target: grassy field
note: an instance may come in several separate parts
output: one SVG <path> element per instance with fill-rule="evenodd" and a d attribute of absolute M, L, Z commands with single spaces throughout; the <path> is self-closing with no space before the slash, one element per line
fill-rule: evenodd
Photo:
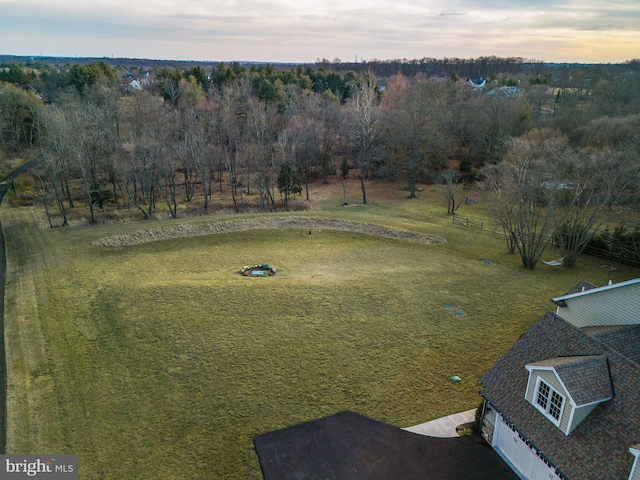
<path fill-rule="evenodd" d="M 2 207 L 2 223 L 7 243 L 6 334 L 8 362 L 8 453 L 79 453 L 81 479 L 241 479 L 262 478 L 251 440 L 256 435 L 348 409 L 397 426 L 407 426 L 478 406 L 477 380 L 551 304 L 547 298 L 562 293 L 583 278 L 599 285 L 637 277 L 639 271 L 617 265 L 615 272 L 601 267 L 601 261 L 583 256 L 573 270 L 543 265 L 531 272 L 520 267 L 518 257 L 507 255 L 502 237 L 453 225 L 433 188 L 422 191 L 418 200 L 406 200 L 406 193 L 392 184 L 370 184 L 371 206 L 342 208 L 340 185 L 317 186 L 313 211 L 295 214 L 366 222 L 421 233 L 442 235 L 448 242 L 443 245 L 426 245 L 347 232 L 324 230 L 268 230 L 176 239 L 117 248 L 91 246 L 97 238 L 154 227 L 221 221 L 215 216 L 110 226 L 43 229 L 33 209 Z M 271 278 L 247 278 L 237 273 L 244 264 L 270 263 L 278 272 Z M 462 207 L 461 215 L 488 222 L 486 207 L 481 203 Z M 453 374 L 463 378 L 459 385 L 449 382 Z M 486 266 L 481 258 L 498 263 Z"/>

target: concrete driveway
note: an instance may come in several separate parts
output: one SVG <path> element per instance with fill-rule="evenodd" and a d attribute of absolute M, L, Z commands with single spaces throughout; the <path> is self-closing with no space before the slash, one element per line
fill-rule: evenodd
<path fill-rule="evenodd" d="M 467 411 L 462 412 L 413 426 L 404 428 L 403 430 L 422 435 L 444 438 L 459 437 L 456 428 L 458 426 L 474 422 L 476 410 L 472 409 Z"/>

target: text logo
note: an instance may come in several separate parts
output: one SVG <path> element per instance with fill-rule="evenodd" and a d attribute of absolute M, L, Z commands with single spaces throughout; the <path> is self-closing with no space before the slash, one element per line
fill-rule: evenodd
<path fill-rule="evenodd" d="M 28 479 L 57 480 L 78 480 L 78 455 L 11 455 L 0 455 L 0 480 Z"/>

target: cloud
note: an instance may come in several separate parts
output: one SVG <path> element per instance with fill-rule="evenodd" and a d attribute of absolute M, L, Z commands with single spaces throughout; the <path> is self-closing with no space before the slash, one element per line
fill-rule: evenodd
<path fill-rule="evenodd" d="M 412 58 L 453 56 L 462 57 L 489 55 L 514 56 L 560 61 L 593 61 L 596 52 L 600 61 L 614 61 L 632 58 L 640 51 L 640 3 L 636 0 L 583 0 L 580 4 L 567 0 L 400 0 L 394 3 L 365 0 L 332 3 L 325 0 L 154 0 L 143 2 L 116 0 L 93 0 L 89 2 L 61 0 L 0 0 L 0 45 L 13 50 L 1 53 L 32 54 L 42 51 L 46 54 L 94 56 L 109 55 L 218 60 L 313 61 L 316 57 L 365 58 Z"/>

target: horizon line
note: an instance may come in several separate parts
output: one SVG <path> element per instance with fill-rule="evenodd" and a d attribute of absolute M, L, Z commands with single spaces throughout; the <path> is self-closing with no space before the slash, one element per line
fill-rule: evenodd
<path fill-rule="evenodd" d="M 199 63 L 224 63 L 290 65 L 315 65 L 320 64 L 345 65 L 365 65 L 371 63 L 399 62 L 405 65 L 416 61 L 429 60 L 476 60 L 489 58 L 502 59 L 521 59 L 523 64 L 539 63 L 548 65 L 552 64 L 565 65 L 621 65 L 640 61 L 640 57 L 616 62 L 547 61 L 540 59 L 530 59 L 518 56 L 483 55 L 476 57 L 458 57 L 454 56 L 426 57 L 412 59 L 402 58 L 375 59 L 356 61 L 329 60 L 325 58 L 314 61 L 270 61 L 248 60 L 213 60 L 156 58 L 146 57 L 108 56 L 72 55 L 26 55 L 6 53 L 0 53 L 0 57 L 12 57 L 29 59 L 33 60 L 38 59 L 95 60 L 128 60 L 162 62 Z"/>

